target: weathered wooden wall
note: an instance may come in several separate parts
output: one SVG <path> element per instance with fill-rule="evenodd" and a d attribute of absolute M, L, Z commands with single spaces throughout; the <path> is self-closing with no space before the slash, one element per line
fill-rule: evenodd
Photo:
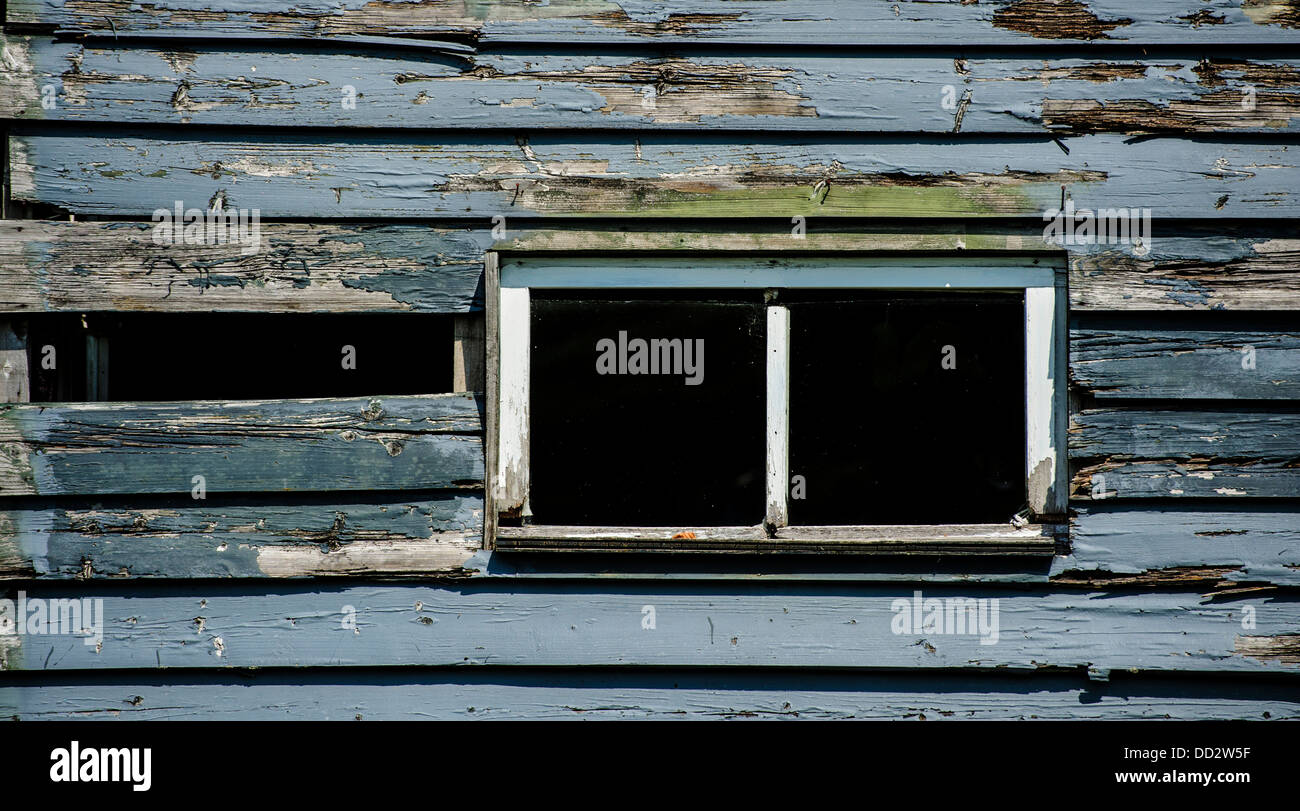
<path fill-rule="evenodd" d="M 8 0 L 0 78 L 8 218 L 0 222 L 0 351 L 6 364 L 0 415 L 0 597 L 103 598 L 106 630 L 98 647 L 68 636 L 0 636 L 0 718 L 504 717 L 1300 718 L 1300 179 L 1300 7 L 1287 0 L 998 0 L 988 1 L 708 0 L 683 11 L 656 0 L 340 3 L 210 0 L 183 9 L 105 0 Z M 25 320 L 54 312 L 414 312 L 456 315 L 460 337 L 473 335 L 484 305 L 484 251 L 1008 254 L 1061 252 L 1043 243 L 1041 214 L 1069 199 L 1079 208 L 1150 207 L 1156 231 L 1149 244 L 1068 246 L 1071 523 L 1055 557 L 994 559 L 506 553 L 483 550 L 483 397 L 470 393 L 242 403 L 26 405 L 19 367 Z M 927 596 L 999 599 L 1001 639 L 892 633 L 892 602 L 919 589 Z M 261 247 L 155 245 L 150 215 L 180 201 L 187 207 L 261 210 Z M 208 499 L 190 499 L 192 475 L 205 475 Z M 794 216 L 808 217 L 806 239 L 791 238 Z M 644 606 L 655 606 L 656 628 L 642 628 Z"/>

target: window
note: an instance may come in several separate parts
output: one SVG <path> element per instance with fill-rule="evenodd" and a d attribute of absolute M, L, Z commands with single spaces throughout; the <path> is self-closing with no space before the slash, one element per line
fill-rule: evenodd
<path fill-rule="evenodd" d="M 86 314 L 42 313 L 28 318 L 32 401 L 168 401 L 309 398 L 417 394 L 450 389 L 453 371 L 449 353 L 424 350 L 452 343 L 452 322 L 449 316 L 406 313 L 398 314 L 90 313 Z"/>
<path fill-rule="evenodd" d="M 1057 457 L 1065 434 L 1063 265 L 1052 258 L 813 258 L 511 257 L 497 271 L 493 255 L 488 278 L 491 510 L 496 548 L 505 549 L 1051 554 L 1053 523 L 1063 515 L 1064 473 Z"/>

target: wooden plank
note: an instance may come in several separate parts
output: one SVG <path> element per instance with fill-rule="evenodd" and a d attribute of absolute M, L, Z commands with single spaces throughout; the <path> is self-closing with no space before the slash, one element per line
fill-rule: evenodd
<path fill-rule="evenodd" d="M 539 676 L 505 669 L 461 669 L 455 670 L 408 670 L 395 674 L 319 671 L 279 673 L 172 673 L 163 678 L 146 674 L 9 674 L 0 690 L 0 717 L 22 720 L 482 720 L 715 719 L 1101 720 L 1184 719 L 1189 720 L 1298 719 L 1300 710 L 1292 684 L 1252 681 L 1248 688 L 1207 678 L 1117 675 L 1107 682 L 1091 681 L 1077 674 L 801 673 L 672 670 L 630 673 L 604 670 Z"/>
<path fill-rule="evenodd" d="M 480 308 L 481 254 L 490 237 L 486 232 L 401 225 L 262 223 L 263 250 L 246 254 L 238 244 L 178 245 L 154 243 L 152 223 L 102 222 L 65 223 L 13 220 L 0 222 L 0 312 L 55 311 L 252 312 L 397 312 L 462 313 Z"/>
<path fill-rule="evenodd" d="M 487 228 L 439 229 L 410 225 L 262 223 L 269 250 L 246 256 L 233 245 L 159 246 L 151 242 L 151 223 L 0 221 L 0 312 L 58 311 L 465 312 L 481 308 L 482 255 L 488 247 L 524 252 L 659 251 L 742 251 L 780 253 L 819 251 L 995 251 L 1029 253 L 1043 249 L 1040 227 L 973 223 L 910 226 L 848 225 L 813 219 L 803 240 L 792 239 L 789 228 L 758 222 L 740 228 L 681 222 L 671 228 L 640 225 L 514 227 L 506 239 L 494 240 Z M 1214 234 L 1190 226 L 1178 236 L 1160 236 L 1144 259 L 1124 245 L 1071 246 L 1069 293 L 1073 310 L 1300 310 L 1300 242 L 1224 225 Z"/>
<path fill-rule="evenodd" d="M 511 257 L 502 270 L 502 287 L 523 289 L 652 290 L 668 287 L 678 289 L 746 289 L 756 291 L 772 289 L 830 290 L 907 288 L 912 289 L 998 289 L 1019 291 L 1029 287 L 1052 290 L 1064 274 L 1064 263 L 1059 257 L 1033 256 L 964 256 L 954 253 L 936 256 L 803 256 L 766 259 L 752 256 L 688 256 L 680 254 L 665 257 L 642 255 L 631 261 L 614 262 L 607 256 L 539 256 Z"/>
<path fill-rule="evenodd" d="M 1136 582 L 1173 586 L 1213 580 L 1224 580 L 1224 585 L 1262 583 L 1289 586 L 1300 585 L 1300 507 L 1293 505 L 1272 506 L 1217 504 L 1212 508 L 1169 504 L 1097 503 L 1075 505 L 1077 515 L 1071 524 L 1071 553 L 1053 561 L 1052 576 L 1058 582 L 1090 582 L 1098 588 Z"/>
<path fill-rule="evenodd" d="M 460 394 L 370 398 L 223 402 L 74 404 L 53 406 L 17 405 L 0 407 L 0 439 L 7 447 L 0 459 L 0 495 L 121 494 L 170 493 L 189 499 L 200 475 L 207 492 L 370 490 L 483 486 L 480 407 L 475 395 Z"/>
<path fill-rule="evenodd" d="M 1052 555 L 1056 547 L 1056 527 L 1049 525 L 1018 526 L 990 525 L 931 526 L 923 525 L 879 526 L 795 526 L 780 528 L 775 534 L 777 542 L 808 552 L 844 552 L 895 555 L 946 555 L 967 556 L 998 555 L 1003 556 Z"/>
<path fill-rule="evenodd" d="M 1273 330 L 1260 328 L 1229 330 L 1182 329 L 1151 324 L 1149 317 L 1143 321 L 1129 319 L 1119 327 L 1075 327 L 1070 330 L 1070 366 L 1072 383 L 1100 399 L 1164 398 L 1224 399 L 1300 399 L 1300 329 Z"/>
<path fill-rule="evenodd" d="M 1289 233 L 1252 236 L 1232 232 L 1208 233 L 1157 236 L 1148 250 L 1140 250 L 1131 245 L 1100 245 L 1076 246 L 1071 249 L 1070 276 L 1071 309 L 1092 311 L 1177 310 L 1300 310 L 1300 241 Z"/>
<path fill-rule="evenodd" d="M 14 68 L 0 75 L 0 119 L 240 126 L 398 128 L 663 128 L 997 133 L 1012 132 L 1276 132 L 1300 129 L 1300 59 L 1094 58 L 990 58 L 914 53 L 885 56 L 802 51 L 777 55 L 741 51 L 676 56 L 570 53 L 478 53 L 469 57 L 339 43 L 259 45 L 99 41 L 83 43 L 8 34 L 3 45 Z"/>
<path fill-rule="evenodd" d="M 461 576 L 475 572 L 478 578 L 601 580 L 777 581 L 1031 583 L 1093 588 L 1181 586 L 1209 591 L 1263 584 L 1300 586 L 1300 507 L 1221 504 L 1212 509 L 1174 504 L 1076 503 L 1069 554 L 1052 558 L 1049 567 L 981 567 L 957 545 L 972 528 L 894 527 L 791 527 L 765 543 L 753 528 L 745 535 L 751 545 L 781 554 L 841 548 L 856 540 L 860 551 L 899 555 L 945 551 L 960 562 L 953 567 L 931 558 L 924 575 L 917 575 L 915 561 L 892 567 L 875 557 L 873 566 L 854 568 L 842 557 L 825 564 L 825 555 L 801 555 L 796 565 L 770 557 L 724 555 L 715 563 L 697 556 L 596 562 L 588 556 L 526 556 L 517 551 L 471 561 L 481 542 L 483 511 L 481 494 L 436 492 L 289 499 L 258 496 L 186 504 L 143 498 L 64 504 L 10 502 L 0 514 L 0 579 L 161 579 L 356 576 Z M 716 529 L 702 532 L 689 550 L 665 529 L 641 529 L 634 537 L 655 537 L 655 549 L 740 552 L 744 541 L 737 532 L 728 538 Z M 999 557 L 1024 555 L 1042 535 L 1033 529 L 993 528 L 976 538 Z M 585 528 L 586 538 L 569 533 L 570 549 L 599 549 L 593 538 L 628 542 L 609 530 Z M 506 528 L 508 547 L 525 546 L 529 533 L 540 538 L 557 533 L 537 528 Z"/>
<path fill-rule="evenodd" d="M 1227 310 L 1272 311 L 1300 310 L 1300 240 L 1291 239 L 1287 229 L 1224 224 L 1209 228 L 1199 225 L 1180 225 L 1176 234 L 1161 234 L 1149 245 L 1101 244 L 1068 246 L 1070 310 L 1089 311 Z M 788 228 L 773 229 L 758 222 L 746 228 L 673 225 L 673 230 L 654 231 L 628 226 L 522 228 L 517 235 L 497 243 L 497 249 L 538 252 L 608 250 L 789 252 L 794 251 L 930 251 L 934 252 L 991 251 L 1030 253 L 1043 248 L 1041 227 L 975 221 L 948 225 L 916 224 L 905 230 L 878 225 L 848 225 L 831 221 L 811 220 L 803 239 L 793 239 Z"/>
<path fill-rule="evenodd" d="M 805 222 L 806 230 L 800 239 L 788 224 L 757 220 L 737 224 L 719 224 L 706 221 L 675 221 L 669 224 L 606 222 L 553 222 L 527 223 L 492 245 L 495 250 L 535 253 L 589 253 L 594 251 L 719 252 L 743 251 L 779 253 L 833 251 L 888 253 L 902 251 L 954 252 L 964 250 L 1006 251 L 1059 256 L 1060 248 L 1042 242 L 1042 227 L 997 221 L 982 221 L 934 223 L 908 223 L 906 228 L 882 223 L 847 223 L 842 221 L 813 219 Z"/>
<path fill-rule="evenodd" d="M 0 579 L 275 578 L 353 576 L 463 576 L 473 569 L 467 562 L 482 546 L 482 494 L 431 491 L 290 500 L 263 496 L 182 503 L 154 498 L 52 504 L 40 502 L 0 503 Z"/>
<path fill-rule="evenodd" d="M 607 527 L 534 525 L 521 527 L 500 527 L 496 535 L 496 549 L 515 551 L 657 552 L 662 553 L 702 552 L 746 555 L 801 554 L 823 555 L 834 554 L 997 556 L 1052 555 L 1056 547 L 1053 526 L 1016 528 L 1009 525 L 922 526 L 780 526 L 771 535 L 766 527 Z M 734 564 L 738 571 L 753 569 L 756 564 L 748 560 L 743 564 Z"/>
<path fill-rule="evenodd" d="M 484 317 L 480 314 L 474 315 L 457 316 L 454 323 L 453 368 L 453 391 L 485 392 L 485 364 Z"/>
<path fill-rule="evenodd" d="M 180 9 L 156 4 L 125 4 L 117 0 L 9 0 L 7 20 L 12 24 L 54 26 L 109 34 L 146 33 L 218 37 L 245 35 L 308 37 L 371 35 L 396 36 L 457 36 L 480 42 L 551 42 L 676 44 L 684 42 L 837 45 L 1023 44 L 1103 41 L 1142 44 L 1296 43 L 1294 7 L 1280 0 L 1154 0 L 1139 6 L 1119 0 L 995 0 L 973 4 L 903 0 L 892 3 L 847 3 L 842 0 L 701 0 L 687 10 L 663 0 L 554 0 L 546 4 L 493 0 L 469 4 L 444 0 L 398 5 L 378 3 L 320 4 L 295 1 L 207 0 Z"/>
<path fill-rule="evenodd" d="M 211 138 L 125 134 L 108 138 L 97 134 L 10 136 L 10 182 L 13 199 L 57 206 L 79 214 L 147 218 L 176 200 L 204 208 L 219 199 L 226 211 L 258 211 L 262 218 L 371 217 L 611 216 L 702 217 L 812 217 L 969 218 L 1040 217 L 1067 196 L 1079 209 L 1152 208 L 1155 218 L 1288 218 L 1300 215 L 1300 172 L 1287 145 L 1252 141 L 1223 143 L 1168 138 L 1133 141 L 1109 134 L 1062 139 L 1067 154 L 1052 140 L 1010 140 L 978 135 L 955 144 L 938 137 L 877 136 L 840 140 L 793 140 L 775 135 L 688 137 L 668 133 L 618 134 L 547 133 L 529 136 L 468 133 L 444 140 L 410 136 L 376 139 L 339 136 L 323 148 L 318 139 L 249 141 L 234 136 Z"/>
<path fill-rule="evenodd" d="M 30 401 L 30 383 L 25 321 L 18 319 L 0 319 L 0 403 L 21 403 Z"/>
<path fill-rule="evenodd" d="M 75 589 L 34 584 L 24 588 L 24 600 L 88 599 L 95 616 L 102 605 L 103 640 L 69 634 L 25 633 L 6 637 L 4 669 L 49 671 L 183 668 L 453 666 L 480 664 L 507 666 L 586 666 L 759 667 L 950 670 L 1086 668 L 1101 676 L 1124 669 L 1243 673 L 1298 673 L 1300 664 L 1283 657 L 1300 627 L 1300 602 L 1257 593 L 1205 597 L 1184 591 L 1110 591 L 1066 592 L 1044 587 L 929 586 L 919 590 L 913 585 L 609 582 L 599 589 L 580 583 L 470 580 L 451 586 L 404 584 L 280 583 L 272 594 L 256 583 L 136 584 L 126 593 L 107 584 L 81 584 Z M 902 625 L 925 600 L 984 600 L 984 630 L 970 633 L 945 620 L 941 633 Z M 655 629 L 643 628 L 646 606 L 654 607 Z M 1243 628 L 1242 619 L 1253 612 L 1254 628 Z M 994 645 L 993 600 L 998 600 Z M 3 596 L 17 601 L 15 588 Z"/>
<path fill-rule="evenodd" d="M 660 527 L 605 527 L 553 525 L 499 526 L 496 531 L 494 549 L 513 551 L 582 551 L 683 552 L 698 551 L 747 553 L 785 551 L 778 545 L 773 545 L 762 526 Z"/>
<path fill-rule="evenodd" d="M 1240 497 L 1294 498 L 1300 489 L 1300 413 L 1266 410 L 1248 406 L 1217 410 L 1084 409 L 1071 415 L 1070 454 L 1074 469 L 1071 498 L 1084 499 L 1179 497 L 1231 498 Z"/>

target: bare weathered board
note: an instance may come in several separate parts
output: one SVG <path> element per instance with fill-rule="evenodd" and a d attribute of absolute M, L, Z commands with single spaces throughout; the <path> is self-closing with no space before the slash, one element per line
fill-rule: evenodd
<path fill-rule="evenodd" d="M 303 127 L 418 128 L 544 128 L 733 129 L 996 133 L 1015 132 L 1286 132 L 1300 129 L 1300 60 L 1154 57 L 1001 58 L 918 52 L 882 56 L 809 50 L 776 54 L 744 51 L 680 55 L 543 52 L 445 53 L 341 42 L 250 46 L 171 42 L 120 43 L 109 38 L 86 43 L 10 35 L 3 42 L 12 70 L 0 73 L 0 118 L 73 122 Z"/>
<path fill-rule="evenodd" d="M 496 240 L 487 225 L 454 229 L 398 224 L 387 225 L 262 223 L 263 250 L 246 255 L 240 245 L 159 245 L 152 240 L 153 223 L 0 221 L 0 312 L 115 310 L 119 311 L 374 312 L 464 312 L 482 308 L 482 251 L 489 249 L 542 253 L 607 251 L 808 252 L 991 251 L 1025 253 L 1057 250 L 1043 242 L 1041 227 L 971 223 L 885 227 L 812 219 L 802 239 L 793 238 L 789 228 L 764 221 L 730 226 L 677 221 L 668 232 L 645 224 L 517 225 Z M 1071 309 L 1082 311 L 1191 310 L 1300 310 L 1300 242 L 1233 225 L 1208 234 L 1158 237 L 1146 252 L 1126 244 L 1070 246 Z"/>
<path fill-rule="evenodd" d="M 195 495 L 201 483 L 204 493 L 459 488 L 483 487 L 481 399 L 471 393 L 350 399 L 153 403 L 107 403 L 0 406 L 0 496 L 172 493 Z"/>
<path fill-rule="evenodd" d="M 470 573 L 463 564 L 481 548 L 483 512 L 481 493 L 411 491 L 360 496 L 340 495 L 291 498 L 262 495 L 191 500 L 188 495 L 171 499 L 138 497 L 96 501 L 0 503 L 0 579 L 237 578 L 367 576 L 458 576 Z"/>
<path fill-rule="evenodd" d="M 486 392 L 485 365 L 486 361 L 485 324 L 482 314 L 457 316 L 453 329 L 453 391 Z"/>
<path fill-rule="evenodd" d="M 1173 235 L 1160 234 L 1147 246 L 1094 244 L 1071 246 L 1070 291 L 1072 309 L 1089 311 L 1214 310 L 1300 310 L 1300 240 L 1294 227 L 1269 235 L 1244 235 L 1227 228 L 1208 233 L 1202 228 L 1175 225 Z"/>
<path fill-rule="evenodd" d="M 1154 0 L 1138 5 L 1122 0 L 993 0 L 979 3 L 900 0 L 893 2 L 846 2 L 830 0 L 705 0 L 684 7 L 661 0 L 554 0 L 547 2 L 432 0 L 399 4 L 360 2 L 326 4 L 287 0 L 203 0 L 184 8 L 106 0 L 8 0 L 8 21 L 12 24 L 53 26 L 105 34 L 140 33 L 183 34 L 191 26 L 202 26 L 207 36 L 452 36 L 486 42 L 583 43 L 726 43 L 840 45 L 1024 44 L 1069 42 L 1151 44 L 1296 43 L 1296 8 L 1285 0 Z"/>
<path fill-rule="evenodd" d="M 481 309 L 482 247 L 491 241 L 487 232 L 404 225 L 261 223 L 258 250 L 247 252 L 242 244 L 174 244 L 154 239 L 154 223 L 102 222 L 63 223 L 28 221 L 0 221 L 0 312 L 61 311 L 235 312 L 392 312 L 460 313 Z"/>
<path fill-rule="evenodd" d="M 897 136 L 792 140 L 774 134 L 681 136 L 668 133 L 545 133 L 518 135 L 460 133 L 378 138 L 331 134 L 327 139 L 281 136 L 261 141 L 238 136 L 168 134 L 76 135 L 24 134 L 10 136 L 10 188 L 14 200 L 55 206 L 77 214 L 146 218 L 180 200 L 186 207 L 255 210 L 264 218 L 377 217 L 535 217 L 650 216 L 675 218 L 758 217 L 1021 218 L 1037 218 L 1069 199 L 1083 209 L 1151 208 L 1152 218 L 1289 218 L 1300 212 L 1300 173 L 1290 144 L 1244 141 L 1218 143 L 1172 137 L 1132 141 L 1114 133 L 1052 139 Z"/>

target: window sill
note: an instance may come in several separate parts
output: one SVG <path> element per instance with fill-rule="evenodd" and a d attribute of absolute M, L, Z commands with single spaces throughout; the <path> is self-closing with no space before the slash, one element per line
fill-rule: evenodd
<path fill-rule="evenodd" d="M 752 554 L 827 553 L 895 555 L 1054 555 L 1058 524 L 1035 524 L 1019 527 L 1009 524 L 974 524 L 970 525 L 824 526 L 782 527 L 771 538 L 762 526 L 697 528 L 553 526 L 497 527 L 495 548 L 504 551 L 562 551 L 709 552 Z"/>

